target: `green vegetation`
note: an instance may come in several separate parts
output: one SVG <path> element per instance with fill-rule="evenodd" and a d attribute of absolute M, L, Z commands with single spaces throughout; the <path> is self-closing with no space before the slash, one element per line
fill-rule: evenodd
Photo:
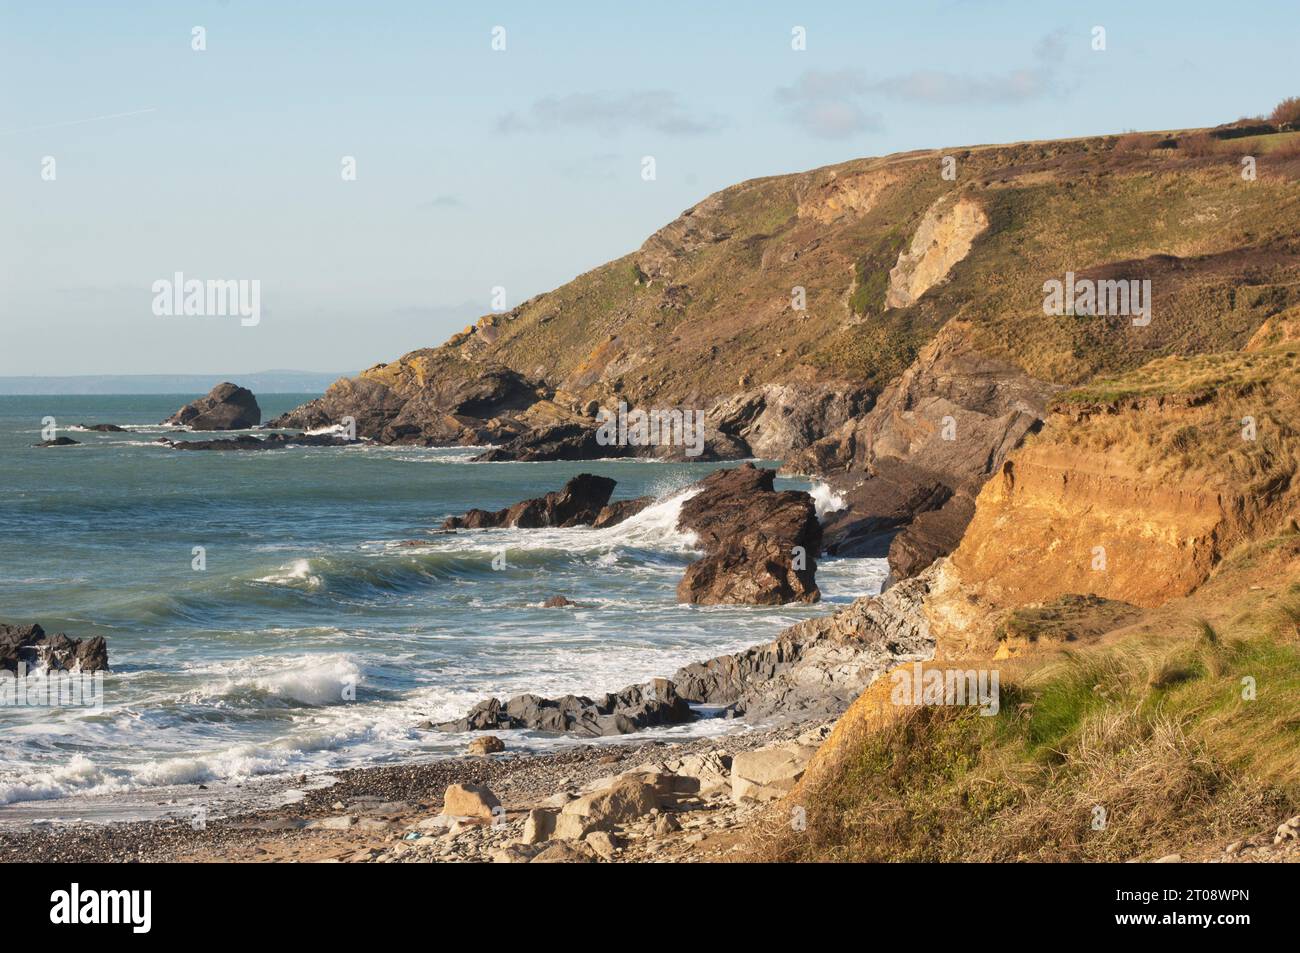
<path fill-rule="evenodd" d="M 1238 637 L 1197 622 L 1193 638 L 1146 638 L 1065 654 L 1061 660 L 1003 681 L 1001 712 L 990 718 L 968 708 L 915 707 L 882 729 L 862 732 L 842 745 L 837 761 L 804 792 L 808 830 L 777 834 L 768 847 L 771 858 L 790 860 L 879 861 L 1116 861 L 1155 857 L 1197 846 L 1219 850 L 1228 839 L 1268 829 L 1300 792 L 1300 648 L 1296 635 L 1300 596 L 1292 596 L 1271 632 Z"/>

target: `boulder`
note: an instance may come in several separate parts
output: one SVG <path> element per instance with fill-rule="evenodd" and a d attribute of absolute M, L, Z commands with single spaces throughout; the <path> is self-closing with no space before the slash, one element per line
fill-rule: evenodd
<path fill-rule="evenodd" d="M 789 742 L 738 753 L 733 757 L 731 772 L 732 797 L 734 801 L 769 801 L 778 800 L 790 792 L 801 778 L 817 747 Z"/>
<path fill-rule="evenodd" d="M 186 426 L 193 430 L 212 431 L 245 429 L 258 426 L 261 422 L 261 410 L 254 395 L 247 389 L 229 382 L 223 382 L 214 387 L 208 395 L 183 407 L 162 423 L 167 425 Z"/>
<path fill-rule="evenodd" d="M 83 639 L 74 639 L 62 634 L 47 635 L 40 625 L 12 625 L 0 623 L 0 668 L 16 673 L 19 662 L 25 664 L 29 671 L 41 668 L 57 671 L 77 671 L 86 673 L 109 670 L 108 654 L 105 640 L 99 636 Z"/>
<path fill-rule="evenodd" d="M 543 608 L 555 608 L 575 606 L 576 603 L 564 596 L 560 595 L 549 597 L 543 604 Z"/>
<path fill-rule="evenodd" d="M 80 442 L 71 438 L 61 436 L 50 440 L 42 441 L 32 446 L 39 448 L 52 447 L 72 446 L 81 444 Z"/>
<path fill-rule="evenodd" d="M 598 859 L 593 849 L 584 843 L 561 840 L 557 840 L 532 858 L 531 863 L 596 863 Z"/>
<path fill-rule="evenodd" d="M 659 806 L 654 786 L 632 778 L 620 778 L 607 788 L 578 798 L 565 805 L 556 819 L 554 838 L 580 840 L 593 831 L 608 830 L 615 825 L 627 824 L 649 814 Z"/>
<path fill-rule="evenodd" d="M 479 819 L 490 821 L 494 818 L 494 810 L 501 807 L 500 801 L 486 786 L 469 783 L 449 785 L 444 794 L 443 803 L 443 814 L 451 817 Z"/>
<path fill-rule="evenodd" d="M 529 811 L 528 815 L 525 821 L 521 838 L 522 843 L 530 845 L 545 842 L 553 836 L 556 825 L 557 812 L 552 810 L 534 809 Z"/>
<path fill-rule="evenodd" d="M 470 755 L 483 756 L 504 751 L 506 746 L 501 739 L 494 735 L 488 735 L 471 740 L 467 750 Z"/>
<path fill-rule="evenodd" d="M 602 859 L 606 861 L 612 861 L 620 843 L 615 836 L 606 831 L 593 831 L 584 838 L 584 843 L 589 847 Z"/>
<path fill-rule="evenodd" d="M 721 792 L 730 794 L 732 757 L 726 751 L 716 750 L 690 755 L 680 760 L 668 762 L 664 768 L 690 784 L 678 786 L 680 790 L 684 786 L 689 794 L 692 785 L 695 793 L 706 795 Z"/>

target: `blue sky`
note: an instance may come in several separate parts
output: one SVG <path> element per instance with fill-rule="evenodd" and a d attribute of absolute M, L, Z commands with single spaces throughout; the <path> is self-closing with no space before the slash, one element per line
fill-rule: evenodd
<path fill-rule="evenodd" d="M 1294 4 L 973 2 L 653 3 L 252 2 L 14 2 L 0 2 L 0 374 L 239 372 L 270 367 L 350 371 L 444 339 L 489 308 L 494 285 L 514 304 L 639 246 L 647 235 L 711 192 L 741 180 L 906 149 L 1212 124 L 1262 112 L 1300 90 L 1293 64 L 1298 31 Z M 166 318 L 153 315 L 151 285 L 179 270 L 188 277 L 260 279 L 263 320 L 247 328 L 236 318 Z M 356 157 L 357 181 L 342 181 L 342 156 Z M 1106 28 L 1106 51 L 1091 50 L 1093 26 Z M 807 50 L 790 49 L 794 26 L 806 28 Z M 656 157 L 656 181 L 640 177 L 645 155 Z M 206 51 L 190 48 L 195 25 L 206 29 Z M 506 50 L 491 49 L 493 27 L 505 27 Z M 55 157 L 55 180 L 41 179 L 46 156 Z"/>

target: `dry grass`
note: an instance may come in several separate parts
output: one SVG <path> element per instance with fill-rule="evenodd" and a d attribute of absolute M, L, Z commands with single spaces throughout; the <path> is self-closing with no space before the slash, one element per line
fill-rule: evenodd
<path fill-rule="evenodd" d="M 1146 638 L 1072 654 L 1002 686 L 1001 712 L 992 718 L 961 708 L 910 708 L 883 729 L 862 731 L 839 748 L 839 756 L 803 792 L 808 827 L 800 832 L 773 825 L 763 850 L 762 859 L 813 861 L 1120 861 L 1222 846 L 1228 839 L 1263 830 L 1300 797 L 1300 652 L 1293 623 L 1277 623 L 1267 635 L 1241 640 L 1198 621 L 1187 638 Z M 1257 699 L 1243 700 L 1242 680 L 1250 676 L 1258 687 Z M 1300 597 L 1291 603 L 1300 621 Z"/>
<path fill-rule="evenodd" d="M 1300 351 L 1286 344 L 1265 350 L 1160 359 L 1124 377 L 1110 379 L 1063 394 L 1055 405 L 1062 411 L 1037 439 L 1039 443 L 1054 441 L 1063 446 L 1111 454 L 1137 470 L 1157 475 L 1176 475 L 1233 487 L 1246 494 L 1273 494 L 1289 488 L 1300 467 Z"/>

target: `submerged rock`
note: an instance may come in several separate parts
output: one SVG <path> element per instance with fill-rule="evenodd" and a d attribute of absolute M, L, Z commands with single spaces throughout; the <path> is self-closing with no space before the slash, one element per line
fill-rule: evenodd
<path fill-rule="evenodd" d="M 79 426 L 84 430 L 92 432 L 117 433 L 123 433 L 127 432 L 123 427 L 113 424 L 99 423 L 101 424 L 87 425 L 83 424 Z"/>
<path fill-rule="evenodd" d="M 183 407 L 162 423 L 167 425 L 188 426 L 193 430 L 210 431 L 246 429 L 260 425 L 262 417 L 261 410 L 255 397 L 249 390 L 229 382 L 223 382 L 214 387 L 208 395 Z"/>
<path fill-rule="evenodd" d="M 37 448 L 79 445 L 80 442 L 67 437 L 58 437 L 53 439 L 45 441 L 32 445 Z"/>
<path fill-rule="evenodd" d="M 58 671 L 79 671 L 84 672 L 107 671 L 109 667 L 106 641 L 100 636 L 83 639 L 74 639 L 62 634 L 47 635 L 39 624 L 13 625 L 0 623 L 0 669 L 16 672 L 19 663 L 25 664 L 29 670 L 41 668 Z"/>

